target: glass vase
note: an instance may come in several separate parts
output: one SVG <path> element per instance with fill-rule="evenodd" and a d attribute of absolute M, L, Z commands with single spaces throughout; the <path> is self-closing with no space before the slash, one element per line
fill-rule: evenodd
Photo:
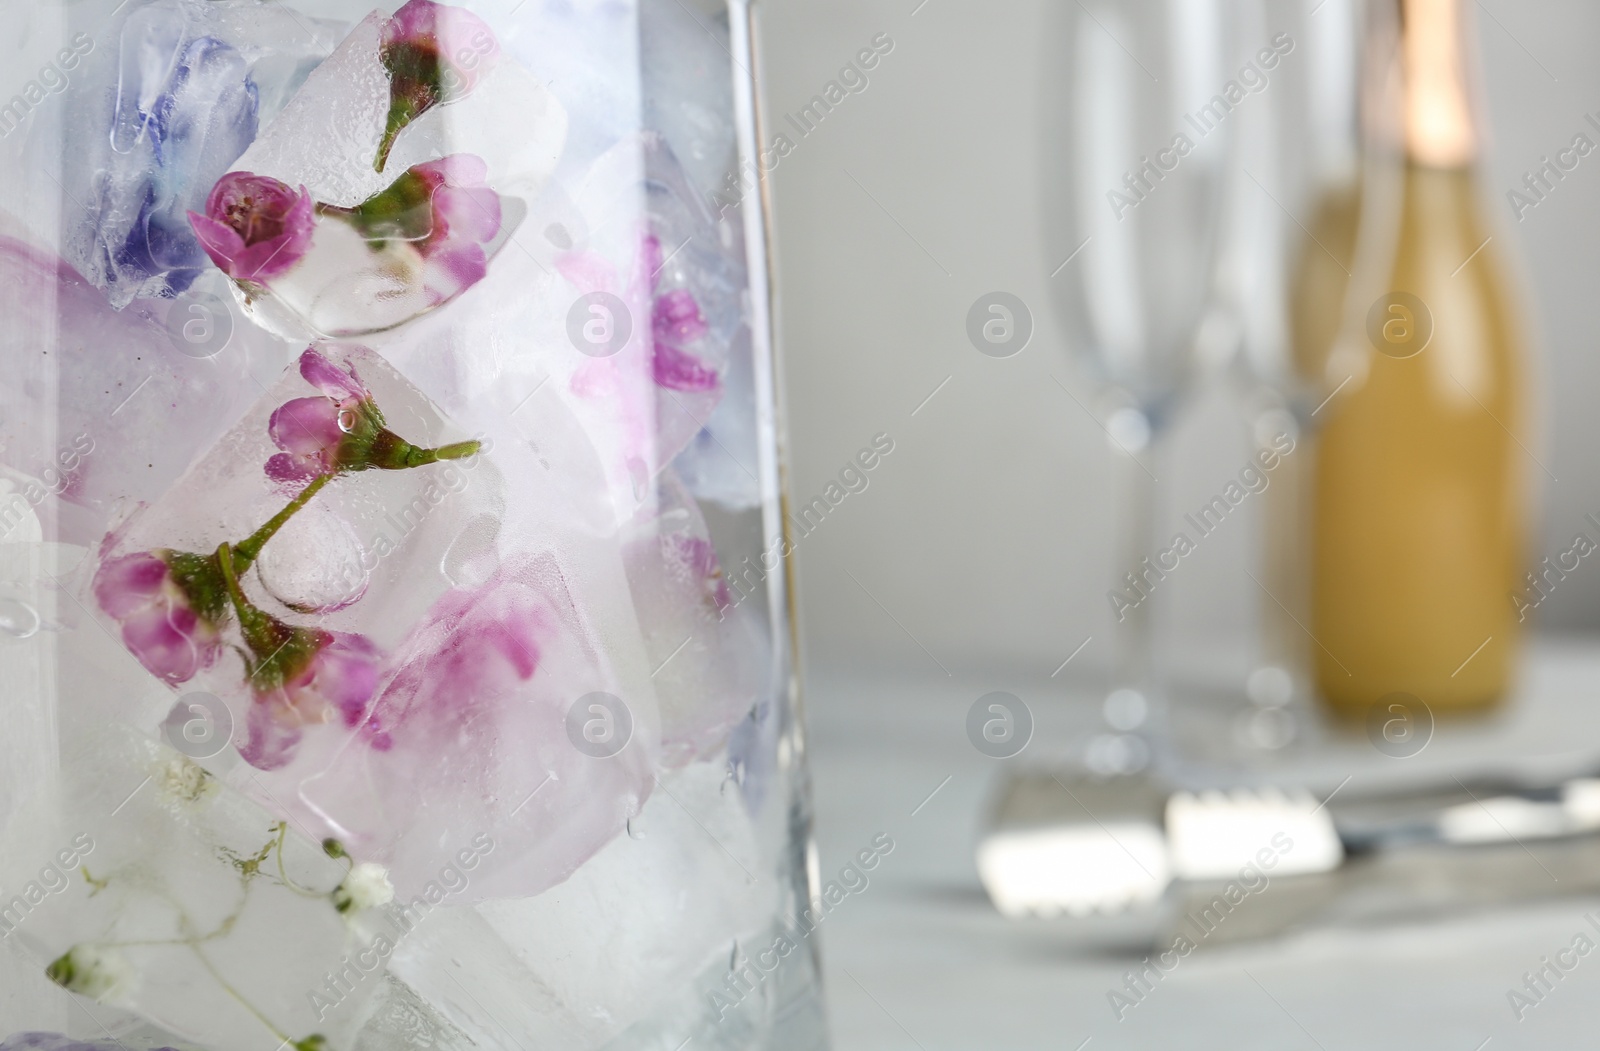
<path fill-rule="evenodd" d="M 0 1050 L 47 1049 L 812 1048 L 825 1046 L 817 965 L 809 806 L 791 621 L 749 0 L 545 0 L 368 6 L 336 0 L 64 0 L 8 7 L 27 86 L 0 109 L 0 355 L 0 673 L 6 678 L 0 772 Z"/>

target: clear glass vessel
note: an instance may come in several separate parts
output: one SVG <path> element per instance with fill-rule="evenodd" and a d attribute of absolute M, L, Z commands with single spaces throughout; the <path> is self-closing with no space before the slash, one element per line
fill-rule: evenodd
<path fill-rule="evenodd" d="M 0 359 L 0 712 L 0 1050 L 42 1049 L 813 1048 L 824 1046 L 815 929 L 830 907 L 811 879 L 810 818 L 789 606 L 751 5 L 747 0 L 545 0 L 368 6 L 341 0 L 19 0 L 5 4 L 30 81 L 0 112 Z"/>

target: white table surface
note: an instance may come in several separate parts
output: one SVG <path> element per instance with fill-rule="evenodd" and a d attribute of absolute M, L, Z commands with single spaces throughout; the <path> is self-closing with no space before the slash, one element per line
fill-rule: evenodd
<path fill-rule="evenodd" d="M 979 754 L 965 738 L 965 712 L 976 698 L 993 689 L 1007 689 L 1028 701 L 1039 727 L 1024 757 L 1038 758 L 1071 738 L 1094 705 L 1087 686 L 1025 674 L 947 677 L 931 665 L 898 673 L 812 669 L 806 692 L 821 874 L 825 880 L 882 832 L 897 844 L 866 886 L 828 916 L 821 941 L 830 1018 L 837 1051 L 974 1051 L 978 1049 L 1134 1049 L 1438 1049 L 1444 1051 L 1589 1048 L 1600 1044 L 1600 948 L 1588 956 L 1541 1002 L 1517 1020 L 1506 996 L 1543 957 L 1569 946 L 1600 898 L 1582 896 L 1373 930 L 1316 929 L 1272 941 L 1209 947 L 1190 956 L 1119 1022 L 1107 1000 L 1132 960 L 1075 943 L 1059 926 L 1003 919 L 989 904 L 978 882 L 972 852 L 1002 762 Z M 1496 717 L 1462 726 L 1442 725 L 1423 754 L 1402 762 L 1379 755 L 1359 736 L 1336 740 L 1295 762 L 1296 779 L 1325 793 L 1351 774 L 1353 784 L 1441 770 L 1568 768 L 1600 752 L 1600 646 L 1545 641 L 1531 649 L 1517 701 Z"/>

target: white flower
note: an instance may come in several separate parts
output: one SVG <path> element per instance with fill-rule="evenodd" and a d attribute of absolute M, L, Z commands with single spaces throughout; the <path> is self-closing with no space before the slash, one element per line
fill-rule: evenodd
<path fill-rule="evenodd" d="M 370 908 L 386 905 L 394 899 L 394 890 L 385 867 L 377 863 L 363 862 L 353 867 L 342 884 L 333 893 L 334 904 L 341 913 L 357 912 Z"/>
<path fill-rule="evenodd" d="M 50 979 L 70 991 L 100 1002 L 114 1003 L 129 1001 L 138 981 L 138 973 L 131 962 L 117 950 L 79 944 L 51 964 L 46 973 Z"/>
<path fill-rule="evenodd" d="M 157 782 L 162 793 L 170 799 L 191 803 L 196 802 L 215 787 L 212 777 L 204 768 L 185 758 L 171 759 L 163 764 L 158 773 Z"/>

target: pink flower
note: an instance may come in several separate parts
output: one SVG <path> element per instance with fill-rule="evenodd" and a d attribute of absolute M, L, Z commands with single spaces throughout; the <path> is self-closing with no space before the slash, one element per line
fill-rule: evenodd
<path fill-rule="evenodd" d="M 269 435 L 283 452 L 270 457 L 265 466 L 266 474 L 275 481 L 289 483 L 302 482 L 336 470 L 338 449 L 346 434 L 339 428 L 340 412 L 339 404 L 325 397 L 306 397 L 289 401 L 274 411 L 269 421 Z"/>
<path fill-rule="evenodd" d="M 484 246 L 499 234 L 502 216 L 499 196 L 485 185 L 488 170 L 482 159 L 470 154 L 456 154 L 413 167 L 410 171 L 429 188 L 432 208 L 432 224 L 428 237 L 417 246 L 427 260 L 424 283 L 440 303 L 451 298 L 483 278 L 487 272 L 487 257 Z"/>
<path fill-rule="evenodd" d="M 216 661 L 223 649 L 219 629 L 226 616 L 226 592 L 219 573 L 207 557 L 163 550 L 126 555 L 104 562 L 97 571 L 92 585 L 95 597 L 102 609 L 121 624 L 123 643 L 150 673 L 170 684 L 184 683 Z"/>
<path fill-rule="evenodd" d="M 708 328 L 694 295 L 687 289 L 675 289 L 655 297 L 652 309 L 652 329 L 656 341 L 679 345 L 695 341 L 707 334 Z"/>
<path fill-rule="evenodd" d="M 447 724 L 471 718 L 475 706 L 491 703 L 516 690 L 519 683 L 529 680 L 539 668 L 541 648 L 539 637 L 549 627 L 531 593 L 511 587 L 485 588 L 479 591 L 454 590 L 439 599 L 430 611 L 429 619 L 405 651 L 411 655 L 385 691 L 373 714 L 378 723 L 394 723 L 419 718 Z"/>
<path fill-rule="evenodd" d="M 320 391 L 322 395 L 293 399 L 276 408 L 269 420 L 269 434 L 282 452 L 271 456 L 264 467 L 268 476 L 279 483 L 294 484 L 332 473 L 370 469 L 405 469 L 475 454 L 478 443 L 470 442 L 430 449 L 416 447 L 386 428 L 383 414 L 351 365 L 345 370 L 314 349 L 308 348 L 301 356 L 299 364 L 302 377 Z"/>
<path fill-rule="evenodd" d="M 486 23 L 465 9 L 423 0 L 410 0 L 385 23 L 380 44 L 380 60 L 390 76 L 390 108 L 374 168 L 382 172 L 397 135 L 411 122 L 436 105 L 462 98 L 474 89 L 499 56 L 499 45 Z"/>
<path fill-rule="evenodd" d="M 714 547 L 707 538 L 690 534 L 677 533 L 669 535 L 677 548 L 677 560 L 700 579 L 706 599 L 719 616 L 733 605 L 732 596 Z"/>
<path fill-rule="evenodd" d="M 269 419 L 269 434 L 282 452 L 271 457 L 264 467 L 269 477 L 278 482 L 300 482 L 339 470 L 346 442 L 356 438 L 358 434 L 382 428 L 383 418 L 352 367 L 346 372 L 314 349 L 307 349 L 300 357 L 300 371 L 303 378 L 321 391 L 321 396 L 293 399 L 278 407 Z"/>
<path fill-rule="evenodd" d="M 656 343 L 652 362 L 653 377 L 658 386 L 679 391 L 702 392 L 717 390 L 719 384 L 719 374 L 698 358 L 669 344 Z"/>
<path fill-rule="evenodd" d="M 247 172 L 234 172 L 224 175 L 213 187 L 206 204 L 206 215 L 189 212 L 190 222 L 200 243 L 215 264 L 235 280 L 264 284 L 286 273 L 306 254 L 311 244 L 314 222 L 314 205 L 304 185 L 297 191 L 276 179 Z"/>
<path fill-rule="evenodd" d="M 422 282 L 431 305 L 438 305 L 458 295 L 486 276 L 488 258 L 485 246 L 500 233 L 502 217 L 499 195 L 484 184 L 489 172 L 484 160 L 472 154 L 455 154 L 411 167 L 384 190 L 353 208 L 318 205 L 320 214 L 340 217 L 357 229 L 375 248 L 387 242 L 404 242 L 424 258 Z"/>
<path fill-rule="evenodd" d="M 306 726 L 340 721 L 351 729 L 361 724 L 379 681 L 383 654 L 371 640 L 359 635 L 293 627 L 273 621 L 285 639 L 274 653 L 254 664 L 249 678 L 254 701 L 247 723 L 247 740 L 238 748 L 243 759 L 259 769 L 272 770 L 287 764 L 292 758 Z"/>
<path fill-rule="evenodd" d="M 358 728 L 366 748 L 345 748 L 302 794 L 322 828 L 336 829 L 348 849 L 389 866 L 397 893 L 414 896 L 450 857 L 465 828 L 492 835 L 500 861 L 475 878 L 466 900 L 536 894 L 559 882 L 621 832 L 652 789 L 660 733 L 654 706 L 648 698 L 630 709 L 631 726 L 610 756 L 598 757 L 575 746 L 572 719 L 593 717 L 580 702 L 600 691 L 621 692 L 603 656 L 595 651 L 553 563 L 524 557 L 477 588 L 455 590 L 441 596 L 393 654 L 392 672 Z"/>
<path fill-rule="evenodd" d="M 683 348 L 707 335 L 709 328 L 694 294 L 686 287 L 655 294 L 652 306 L 652 334 L 653 338 L 652 373 L 657 385 L 667 389 L 688 392 L 717 391 L 720 380 L 717 370 Z M 653 290 L 659 283 L 663 264 L 659 240 L 653 233 L 644 238 L 643 261 L 649 270 Z"/>

